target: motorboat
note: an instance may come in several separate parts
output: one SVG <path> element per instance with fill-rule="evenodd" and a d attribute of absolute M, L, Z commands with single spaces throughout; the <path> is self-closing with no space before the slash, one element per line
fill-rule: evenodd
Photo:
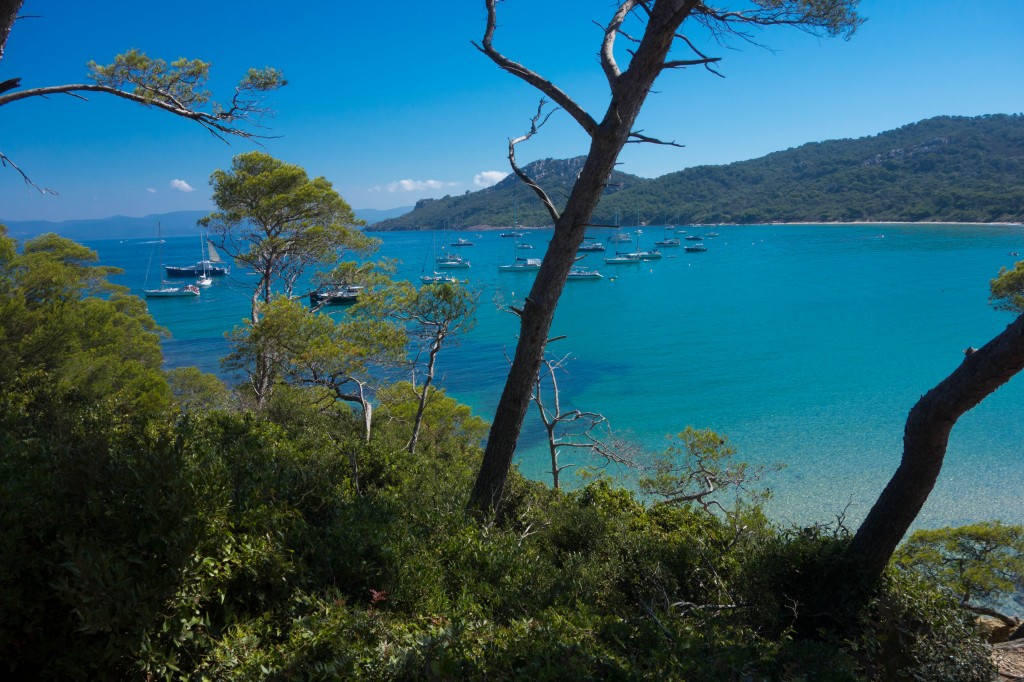
<path fill-rule="evenodd" d="M 364 286 L 343 284 L 341 285 L 331 285 L 322 288 L 309 294 L 310 304 L 315 307 L 322 306 L 348 305 L 356 302 L 359 296 L 364 290 Z"/>
<path fill-rule="evenodd" d="M 507 265 L 499 265 L 498 268 L 500 272 L 511 272 L 534 271 L 539 270 L 543 260 L 539 258 L 517 258 L 514 263 Z"/>
<path fill-rule="evenodd" d="M 230 267 L 225 265 L 219 253 L 212 243 L 206 240 L 205 249 L 207 253 L 201 253 L 201 260 L 194 265 L 184 266 L 164 266 L 165 273 L 167 278 L 178 278 L 221 277 L 230 274 Z"/>
<path fill-rule="evenodd" d="M 421 282 L 425 284 L 438 283 L 458 283 L 459 280 L 453 275 L 435 272 L 431 275 L 421 275 L 420 278 Z"/>
<path fill-rule="evenodd" d="M 633 254 L 617 254 L 614 256 L 605 258 L 604 262 L 609 265 L 620 265 L 639 264 L 641 261 L 637 255 Z"/>
<path fill-rule="evenodd" d="M 580 280 L 598 280 L 603 278 L 602 274 L 596 270 L 583 267 L 575 267 L 570 270 L 567 277 L 567 281 Z"/>
<path fill-rule="evenodd" d="M 472 266 L 469 261 L 464 259 L 460 254 L 448 253 L 436 259 L 436 267 L 439 269 L 453 269 L 468 268 Z"/>

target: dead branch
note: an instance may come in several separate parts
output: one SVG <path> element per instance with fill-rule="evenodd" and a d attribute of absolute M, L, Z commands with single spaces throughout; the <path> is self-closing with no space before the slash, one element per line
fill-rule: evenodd
<path fill-rule="evenodd" d="M 622 24 L 635 6 L 634 0 L 627 0 L 618 9 L 605 29 L 605 33 L 600 53 L 601 65 L 611 88 L 614 90 L 621 72 L 614 58 L 614 47 L 616 36 L 620 34 Z M 638 42 L 627 34 L 626 38 Z"/>
<path fill-rule="evenodd" d="M 507 58 L 493 47 L 493 36 L 497 25 L 496 12 L 497 0 L 485 0 L 487 12 L 487 24 L 482 44 L 471 42 L 475 47 L 486 55 L 502 69 L 530 84 L 546 95 L 560 107 L 567 111 L 591 137 L 595 134 L 598 126 L 597 122 L 578 104 L 568 95 L 548 80 L 524 66 Z"/>
<path fill-rule="evenodd" d="M 634 131 L 629 134 L 629 139 L 626 143 L 648 143 L 679 148 L 684 148 L 685 145 L 672 141 L 665 141 L 644 135 L 641 131 Z"/>
<path fill-rule="evenodd" d="M 19 167 L 7 156 L 2 152 L 0 152 L 0 167 L 4 167 L 9 166 L 19 173 L 26 185 L 36 190 L 41 194 L 48 194 L 57 196 L 58 192 L 49 188 L 42 187 L 32 181 L 24 171 Z"/>
<path fill-rule="evenodd" d="M 723 74 L 712 67 L 711 64 L 720 61 L 720 58 L 711 58 L 699 49 L 693 43 L 687 36 L 680 34 L 676 34 L 676 39 L 683 41 L 692 52 L 697 55 L 700 61 L 702 61 L 707 70 L 717 76 L 724 78 Z"/>
<path fill-rule="evenodd" d="M 544 116 L 543 109 L 547 100 L 541 99 L 536 113 L 531 119 L 529 131 L 520 137 L 509 139 L 508 148 L 508 159 L 515 174 L 529 187 L 533 190 L 547 210 L 554 221 L 559 220 L 559 212 L 547 194 L 523 169 L 519 167 L 515 159 L 515 147 L 519 144 L 532 138 L 549 119 L 556 109 Z"/>

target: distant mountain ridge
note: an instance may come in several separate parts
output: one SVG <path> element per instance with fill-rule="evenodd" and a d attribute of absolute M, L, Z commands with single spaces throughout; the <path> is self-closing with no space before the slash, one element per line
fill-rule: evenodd
<path fill-rule="evenodd" d="M 27 221 L 6 221 L 0 216 L 0 224 L 6 224 L 10 235 L 18 239 L 30 238 L 48 232 L 53 232 L 74 240 L 105 239 L 125 239 L 156 236 L 158 222 L 163 236 L 186 236 L 198 234 L 197 221 L 210 212 L 206 210 L 191 210 L 148 215 L 140 217 L 114 216 L 108 218 L 56 221 L 31 220 Z M 353 209 L 357 217 L 369 224 L 409 212 L 412 206 L 385 210 L 373 209 Z"/>
<path fill-rule="evenodd" d="M 694 167 L 651 179 L 615 172 L 592 220 L 597 224 L 633 223 L 670 224 L 869 221 L 1024 222 L 1024 115 L 996 114 L 976 117 L 935 117 L 869 137 L 818 142 L 727 165 Z M 376 224 L 373 229 L 430 229 L 511 225 L 514 209 L 520 226 L 548 225 L 551 220 L 532 193 L 517 177 L 511 176 L 491 188 L 459 196 L 419 202 L 411 213 Z M 561 208 L 584 157 L 565 160 L 544 160 L 527 165 L 525 169 Z"/>

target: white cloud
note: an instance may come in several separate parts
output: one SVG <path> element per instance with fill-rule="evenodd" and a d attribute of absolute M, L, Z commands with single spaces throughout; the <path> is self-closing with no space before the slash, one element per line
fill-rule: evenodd
<path fill-rule="evenodd" d="M 186 181 L 178 179 L 173 179 L 170 183 L 170 187 L 175 190 L 183 192 L 191 192 L 195 189 L 190 185 Z"/>
<path fill-rule="evenodd" d="M 496 184 L 508 176 L 508 173 L 503 171 L 484 171 L 474 175 L 474 185 L 478 187 L 489 187 Z"/>
<path fill-rule="evenodd" d="M 398 192 L 419 191 L 431 189 L 442 189 L 443 183 L 437 180 L 420 180 L 404 179 L 388 184 L 386 188 L 388 192 L 393 193 Z"/>
<path fill-rule="evenodd" d="M 157 193 L 157 190 L 154 188 L 146 188 L 146 191 L 149 193 L 153 194 Z"/>

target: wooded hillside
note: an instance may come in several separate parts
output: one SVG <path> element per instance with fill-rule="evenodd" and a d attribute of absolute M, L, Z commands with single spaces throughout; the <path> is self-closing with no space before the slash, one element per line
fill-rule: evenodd
<path fill-rule="evenodd" d="M 651 180 L 616 172 L 594 216 L 594 223 L 631 225 L 638 221 L 659 224 L 867 221 L 1009 222 L 1024 221 L 1024 116 L 999 114 L 976 117 L 935 117 L 870 137 L 811 143 L 756 159 L 720 166 L 693 167 Z M 455 197 L 421 201 L 411 213 L 375 225 L 373 229 L 432 229 L 511 224 L 514 205 L 520 225 L 542 225 L 550 221 L 530 191 L 513 175 L 492 188 Z M 565 196 L 561 190 L 574 176 L 583 159 L 537 161 L 526 168 L 556 200 Z"/>

